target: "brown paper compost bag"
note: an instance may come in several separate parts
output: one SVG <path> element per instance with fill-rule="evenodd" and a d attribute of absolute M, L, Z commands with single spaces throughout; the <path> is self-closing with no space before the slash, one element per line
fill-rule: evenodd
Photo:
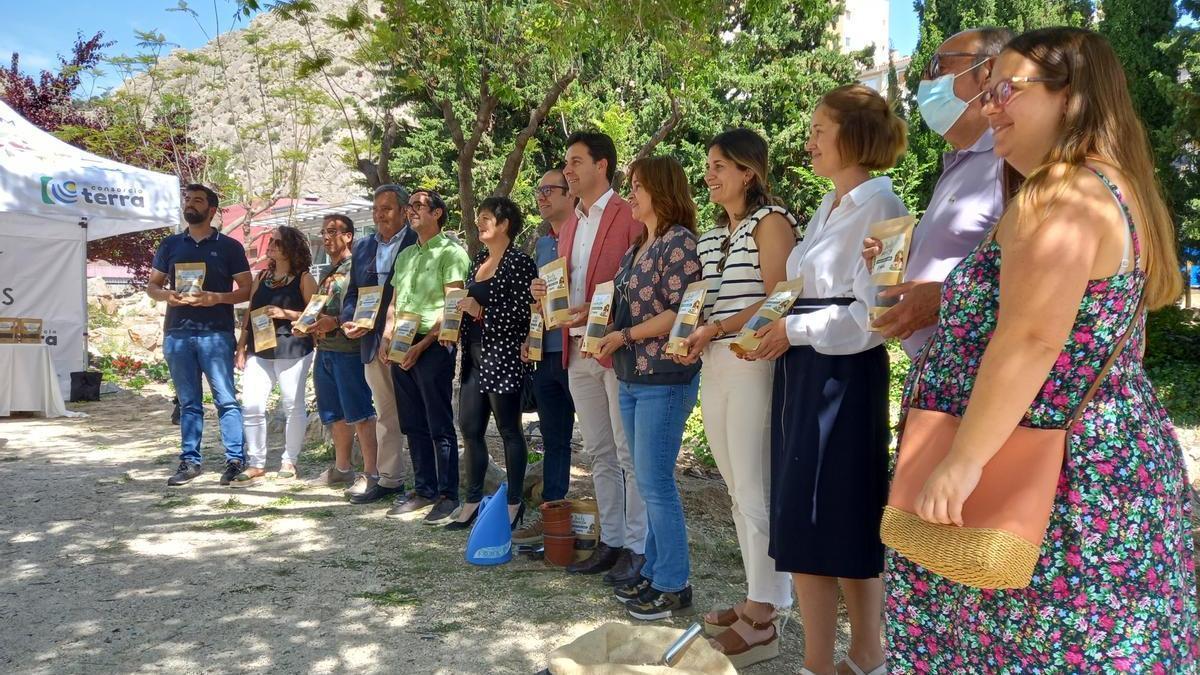
<path fill-rule="evenodd" d="M 394 363 L 400 363 L 414 344 L 421 319 L 420 315 L 414 313 L 402 312 L 395 315 L 395 324 L 387 358 Z"/>
<path fill-rule="evenodd" d="M 360 287 L 354 315 L 352 321 L 355 325 L 369 330 L 374 328 L 381 305 L 383 290 L 383 286 Z"/>
<path fill-rule="evenodd" d="M 256 353 L 275 348 L 277 343 L 275 330 L 273 320 L 266 313 L 265 307 L 251 311 L 250 316 L 250 322 L 254 338 L 254 348 Z"/>
<path fill-rule="evenodd" d="M 206 273 L 206 265 L 203 261 L 194 263 L 176 263 L 175 268 L 175 291 L 183 295 L 198 295 L 202 292 Z"/>
<path fill-rule="evenodd" d="M 541 361 L 543 357 L 543 340 L 544 336 L 543 323 L 543 318 L 536 304 L 531 305 L 530 326 L 526 342 L 529 361 Z"/>
<path fill-rule="evenodd" d="M 761 340 L 754 335 L 759 329 L 784 316 L 789 312 L 796 299 L 800 297 L 803 291 L 803 281 L 800 277 L 796 279 L 778 282 L 772 292 L 760 307 L 754 316 L 745 324 L 735 340 L 730 344 L 730 348 L 736 353 L 744 355 L 757 349 Z"/>
<path fill-rule="evenodd" d="M 561 257 L 539 268 L 539 275 L 546 283 L 546 294 L 542 301 L 545 314 L 545 329 L 554 329 L 571 320 L 567 267 L 565 258 Z"/>
<path fill-rule="evenodd" d="M 694 331 L 699 323 L 707 292 L 708 283 L 704 281 L 698 281 L 688 285 L 681 301 L 665 350 L 666 354 L 686 356 L 688 352 L 687 339 Z"/>
<path fill-rule="evenodd" d="M 319 318 L 321 311 L 328 299 L 328 295 L 318 294 L 314 294 L 301 315 L 294 324 L 294 328 L 302 333 L 309 333 Z"/>
<path fill-rule="evenodd" d="M 250 311 L 250 329 L 254 331 L 254 351 L 259 352 L 263 352 L 267 350 L 274 350 L 276 344 L 275 335 L 275 322 L 271 321 L 271 317 L 266 316 L 266 306 L 262 309 Z"/>
<path fill-rule="evenodd" d="M 14 317 L 0 317 L 0 343 L 17 343 L 20 330 L 19 325 L 19 319 Z"/>
<path fill-rule="evenodd" d="M 585 334 L 581 346 L 581 351 L 590 354 L 598 353 L 600 341 L 608 334 L 608 326 L 615 289 L 614 282 L 610 281 L 597 285 L 590 304 Z"/>
<path fill-rule="evenodd" d="M 446 290 L 444 310 L 438 340 L 443 341 L 457 342 L 459 340 L 461 325 L 463 317 L 463 312 L 460 306 L 461 301 L 467 297 L 467 289 L 452 288 Z"/>
<path fill-rule="evenodd" d="M 882 247 L 880 254 L 875 258 L 871 267 L 872 282 L 877 286 L 877 291 L 899 284 L 903 281 L 916 220 L 913 216 L 905 216 L 879 222 L 871 225 L 868 231 L 870 236 L 880 240 Z M 899 302 L 899 298 L 880 298 L 876 296 L 868 310 L 869 319 L 872 323 Z"/>
<path fill-rule="evenodd" d="M 43 323 L 42 319 L 30 318 L 21 318 L 19 321 L 19 328 L 18 341 L 22 343 L 40 343 L 42 339 L 42 327 Z"/>

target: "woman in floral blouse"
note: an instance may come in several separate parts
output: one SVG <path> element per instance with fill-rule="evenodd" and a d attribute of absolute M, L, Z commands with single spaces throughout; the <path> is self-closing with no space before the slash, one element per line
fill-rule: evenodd
<path fill-rule="evenodd" d="M 653 157 L 636 161 L 630 168 L 631 199 L 634 218 L 646 225 L 646 230 L 625 255 L 615 278 L 616 294 L 612 310 L 612 331 L 602 340 L 598 356 L 612 356 L 619 383 L 622 420 L 633 458 L 637 483 L 645 501 L 649 524 L 644 565 L 639 580 L 615 591 L 633 617 L 642 620 L 664 619 L 691 608 L 687 533 L 674 472 L 685 422 L 697 402 L 699 362 L 681 365 L 663 351 L 686 287 L 702 277 L 697 247 L 696 216 L 688 181 L 680 164 L 672 157 Z"/>

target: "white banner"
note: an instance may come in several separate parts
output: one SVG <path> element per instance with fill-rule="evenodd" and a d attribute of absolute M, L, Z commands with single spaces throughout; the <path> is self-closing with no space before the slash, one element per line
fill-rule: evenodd
<path fill-rule="evenodd" d="M 0 212 L 36 216 L 72 223 L 85 216 L 89 220 L 88 240 L 161 227 L 176 227 L 180 222 L 180 189 L 178 177 L 130 166 L 92 154 L 70 145 L 35 127 L 6 105 L 0 102 Z M 41 225 L 41 221 L 30 221 L 30 225 Z"/>
<path fill-rule="evenodd" d="M 70 396 L 70 373 L 84 370 L 84 340 L 87 327 L 87 317 L 84 308 L 85 243 L 83 230 L 77 227 L 56 226 L 31 228 L 0 222 L 0 316 L 43 319 L 43 342 L 49 345 L 64 399 Z"/>

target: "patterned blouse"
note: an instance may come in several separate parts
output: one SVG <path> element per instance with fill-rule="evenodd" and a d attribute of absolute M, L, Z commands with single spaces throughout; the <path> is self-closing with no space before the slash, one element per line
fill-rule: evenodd
<path fill-rule="evenodd" d="M 520 358 L 520 348 L 528 336 L 531 304 L 530 285 L 538 272 L 532 259 L 518 247 L 510 245 L 503 255 L 493 276 L 485 283 L 476 283 L 475 278 L 478 268 L 490 256 L 486 247 L 477 254 L 468 271 L 466 285 L 468 296 L 474 298 L 483 308 L 481 319 L 482 347 L 482 360 L 480 376 L 481 390 L 486 393 L 520 393 L 526 372 L 526 367 Z M 460 339 L 467 347 L 470 333 L 467 323 L 476 320 L 465 314 Z M 464 355 L 460 376 L 462 382 L 466 380 L 471 370 L 470 356 Z"/>
<path fill-rule="evenodd" d="M 613 307 L 613 328 L 619 330 L 637 325 L 669 310 L 677 312 L 687 286 L 701 279 L 701 266 L 697 246 L 697 236 L 682 226 L 676 224 L 650 245 L 643 256 L 635 263 L 633 259 L 638 249 L 636 244 L 624 255 L 614 281 L 616 292 Z M 631 348 L 621 347 L 614 355 L 614 367 L 619 380 L 647 384 L 680 384 L 690 382 L 701 366 L 700 361 L 687 367 L 676 363 L 663 353 L 668 339 L 665 335 L 658 338 L 635 341 Z"/>

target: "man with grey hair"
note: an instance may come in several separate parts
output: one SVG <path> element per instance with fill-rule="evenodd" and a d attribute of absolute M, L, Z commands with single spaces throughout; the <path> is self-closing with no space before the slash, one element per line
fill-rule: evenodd
<path fill-rule="evenodd" d="M 992 131 L 982 111 L 980 97 L 989 78 L 993 60 L 1014 35 L 1006 28 L 978 28 L 957 33 L 939 46 L 922 74 L 917 95 L 918 107 L 926 124 L 949 142 L 954 149 L 943 157 L 943 168 L 927 209 L 914 233 L 904 283 L 880 292 L 880 298 L 900 300 L 873 324 L 886 337 L 899 337 L 909 358 L 916 356 L 932 333 L 938 318 L 942 283 L 951 270 L 976 247 L 1001 216 L 1007 199 L 1005 162 L 995 155 Z M 880 251 L 880 241 L 869 238 L 864 243 L 864 257 L 870 262 Z"/>
<path fill-rule="evenodd" d="M 404 187 L 396 184 L 385 184 L 375 189 L 373 203 L 373 220 L 377 230 L 374 235 L 360 238 L 354 245 L 350 273 L 341 314 L 341 329 L 349 339 L 359 339 L 361 358 L 377 415 L 378 476 L 360 475 L 348 493 L 351 502 L 357 504 L 371 503 L 393 495 L 403 495 L 405 490 L 404 479 L 413 473 L 399 421 L 394 368 L 377 356 L 387 312 L 378 311 L 373 329 L 366 329 L 352 323 L 361 288 L 382 286 L 381 309 L 388 306 L 392 298 L 391 281 L 395 259 L 400 251 L 416 242 L 418 235 L 407 225 L 409 193 Z"/>

